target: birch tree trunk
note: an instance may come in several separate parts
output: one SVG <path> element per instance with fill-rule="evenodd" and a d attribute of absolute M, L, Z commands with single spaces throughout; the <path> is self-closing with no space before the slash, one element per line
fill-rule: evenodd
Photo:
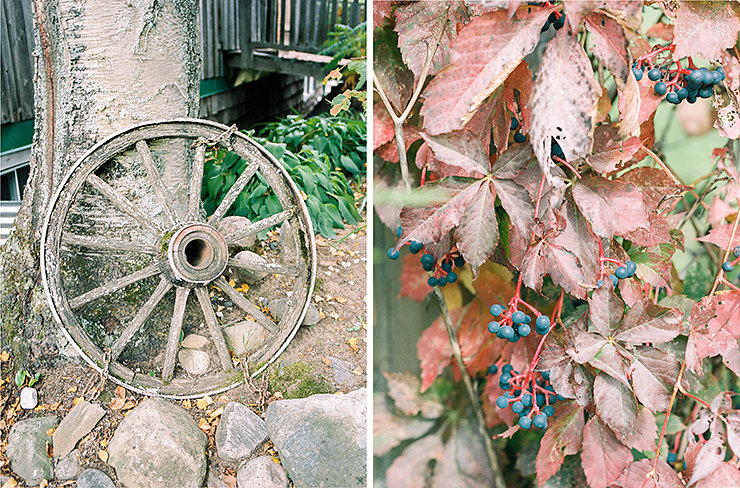
<path fill-rule="evenodd" d="M 64 176 L 77 159 L 94 144 L 114 132 L 139 122 L 176 117 L 196 117 L 198 112 L 200 61 L 198 34 L 198 0 L 32 0 L 34 10 L 35 60 L 35 132 L 31 155 L 31 171 L 14 229 L 0 256 L 0 318 L 3 348 L 10 346 L 16 359 L 15 368 L 28 367 L 42 359 L 52 359 L 59 354 L 56 337 L 62 337 L 48 309 L 40 278 L 39 259 L 40 238 L 44 219 L 50 200 Z M 165 168 L 165 181 L 175 187 L 185 182 L 184 158 L 181 163 Z"/>

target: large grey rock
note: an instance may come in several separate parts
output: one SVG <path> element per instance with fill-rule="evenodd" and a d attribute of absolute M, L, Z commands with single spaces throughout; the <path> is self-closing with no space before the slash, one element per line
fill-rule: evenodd
<path fill-rule="evenodd" d="M 238 282 L 244 282 L 249 284 L 253 284 L 258 282 L 267 276 L 268 273 L 253 269 L 249 269 L 233 265 L 229 265 L 229 275 Z M 245 250 L 238 253 L 233 257 L 232 261 L 238 262 L 248 266 L 255 264 L 267 264 L 267 260 L 261 256 L 253 252 Z"/>
<path fill-rule="evenodd" d="M 109 459 L 108 463 L 115 468 L 118 479 L 128 488 L 200 488 L 206 475 L 206 436 L 199 428 L 187 411 L 161 398 L 153 398 L 144 401 L 127 415 L 117 429 L 108 446 Z"/>
<path fill-rule="evenodd" d="M 267 430 L 264 421 L 256 414 L 247 407 L 237 402 L 230 402 L 225 407 L 216 431 L 215 440 L 219 459 L 228 463 L 237 463 L 243 459 L 253 455 L 267 439 Z"/>
<path fill-rule="evenodd" d="M 266 411 L 266 422 L 269 435 L 290 477 L 297 487 L 364 487 L 366 483 L 366 392 L 364 388 L 345 395 L 315 395 L 304 399 L 273 401 Z"/>
<path fill-rule="evenodd" d="M 54 473 L 57 480 L 62 481 L 66 481 L 77 477 L 81 470 L 80 455 L 80 451 L 77 449 L 73 449 L 70 453 L 63 457 L 55 460 L 54 469 Z"/>
<path fill-rule="evenodd" d="M 116 488 L 115 485 L 108 475 L 102 471 L 95 469 L 85 469 L 80 475 L 77 480 L 77 488 Z"/>
<path fill-rule="evenodd" d="M 209 371 L 210 358 L 207 352 L 195 349 L 182 348 L 178 354 L 179 363 L 188 374 L 196 376 L 204 374 Z"/>
<path fill-rule="evenodd" d="M 225 236 L 234 233 L 252 223 L 248 218 L 239 216 L 230 216 L 224 218 L 218 223 L 217 230 Z M 245 248 L 252 247 L 256 241 L 256 235 L 254 234 L 243 238 L 235 243 L 234 246 Z"/>
<path fill-rule="evenodd" d="M 292 305 L 292 298 L 281 298 L 270 301 L 268 307 L 272 313 L 277 319 L 281 319 L 288 311 Z M 319 322 L 320 318 L 318 308 L 313 303 L 310 302 L 303 321 L 303 325 L 314 325 Z"/>
<path fill-rule="evenodd" d="M 36 389 L 31 387 L 24 387 L 20 393 L 20 405 L 22 409 L 29 410 L 34 409 L 38 404 L 38 393 Z"/>
<path fill-rule="evenodd" d="M 225 328 L 224 333 L 229 348 L 233 351 L 235 356 L 242 356 L 251 352 L 259 348 L 265 341 L 268 335 L 268 331 L 256 322 L 245 320 Z"/>
<path fill-rule="evenodd" d="M 51 481 L 53 474 L 51 461 L 47 454 L 47 444 L 51 444 L 51 439 L 47 434 L 48 430 L 57 426 L 58 418 L 54 416 L 47 416 L 20 421 L 14 424 L 8 436 L 6 454 L 10 461 L 11 469 L 24 480 L 28 486 L 35 486 L 45 479 Z"/>
<path fill-rule="evenodd" d="M 190 334 L 186 337 L 185 337 L 181 344 L 181 347 L 186 348 L 197 349 L 201 349 L 207 345 L 209 341 L 206 337 L 196 334 Z"/>
<path fill-rule="evenodd" d="M 284 468 L 273 460 L 270 456 L 260 456 L 251 460 L 239 469 L 237 473 L 237 484 L 238 488 L 288 488 L 288 480 L 286 472 Z"/>
<path fill-rule="evenodd" d="M 64 457 L 72 451 L 79 440 L 90 432 L 105 414 L 104 409 L 98 405 L 89 403 L 88 401 L 82 401 L 73 407 L 61 422 L 53 435 L 54 455 L 57 459 Z"/>

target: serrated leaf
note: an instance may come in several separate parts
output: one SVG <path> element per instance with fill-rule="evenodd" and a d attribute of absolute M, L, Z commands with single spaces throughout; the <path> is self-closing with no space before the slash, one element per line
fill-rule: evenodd
<path fill-rule="evenodd" d="M 619 436 L 620 440 L 627 439 L 637 418 L 637 406 L 634 396 L 627 386 L 615 379 L 604 373 L 599 373 L 594 380 L 594 400 L 596 407 L 596 412 L 603 422 L 608 426 Z"/>
<path fill-rule="evenodd" d="M 430 430 L 435 422 L 434 420 L 419 418 L 401 418 L 392 414 L 383 394 L 376 394 L 374 397 L 373 414 L 373 454 L 376 456 L 383 456 L 403 441 L 420 437 Z"/>
<path fill-rule="evenodd" d="M 689 486 L 706 477 L 716 469 L 723 461 L 725 453 L 725 447 L 721 438 L 717 436 L 711 438 L 703 445 L 696 458 L 692 475 L 688 483 Z"/>
<path fill-rule="evenodd" d="M 631 351 L 632 358 L 631 373 L 635 394 L 642 404 L 654 412 L 661 412 L 667 410 L 673 386 L 678 376 L 680 363 L 673 355 L 651 347 L 638 347 Z"/>
<path fill-rule="evenodd" d="M 627 50 L 627 40 L 625 36 L 624 29 L 620 24 L 613 19 L 602 13 L 594 12 L 584 19 L 586 27 L 591 34 L 591 39 L 594 45 L 591 51 L 619 82 L 624 83 L 627 77 L 630 68 L 629 57 Z"/>
<path fill-rule="evenodd" d="M 732 413 L 727 415 L 725 420 L 727 428 L 727 437 L 728 443 L 733 452 L 736 456 L 740 457 L 740 414 Z"/>
<path fill-rule="evenodd" d="M 589 59 L 581 46 L 570 34 L 567 29 L 560 29 L 548 43 L 542 58 L 534 85 L 530 106 L 532 123 L 529 133 L 531 138 L 533 149 L 541 169 L 552 185 L 551 168 L 554 164 L 551 158 L 551 140 L 555 139 L 559 144 L 568 162 L 587 156 L 591 152 L 593 141 L 594 120 L 596 115 L 598 101 L 602 92 L 600 86 L 594 76 Z"/>
<path fill-rule="evenodd" d="M 696 484 L 696 488 L 736 487 L 740 486 L 740 470 L 735 466 L 727 462 L 723 462 L 713 471 L 706 477 L 701 480 Z"/>
<path fill-rule="evenodd" d="M 434 434 L 425 436 L 409 445 L 393 462 L 386 472 L 386 486 L 389 488 L 426 488 L 426 478 L 432 473 L 429 464 L 431 460 L 440 458 L 444 452 L 442 441 L 439 435 Z"/>
<path fill-rule="evenodd" d="M 573 197 L 575 201 L 587 220 L 591 223 L 593 231 L 599 236 L 610 238 L 616 235 L 622 235 L 641 227 L 647 228 L 649 223 L 642 193 L 633 185 L 614 180 L 610 180 L 594 175 L 583 177 L 573 187 Z"/>
<path fill-rule="evenodd" d="M 677 1 L 679 8 L 673 12 L 675 16 L 674 25 L 674 43 L 676 48 L 673 54 L 674 61 L 689 56 L 700 55 L 711 61 L 716 61 L 725 49 L 732 48 L 736 44 L 740 30 L 740 10 L 737 5 L 727 1 L 701 2 Z"/>
<path fill-rule="evenodd" d="M 632 461 L 632 455 L 629 449 L 616 439 L 612 431 L 605 427 L 597 417 L 593 417 L 586 423 L 583 434 L 583 451 L 581 455 L 581 463 L 590 488 L 606 488 L 619 477 L 624 470 Z"/>
<path fill-rule="evenodd" d="M 488 13 L 474 19 L 460 31 L 458 37 L 450 43 L 450 64 L 435 77 L 424 92 L 425 100 L 421 110 L 425 129 L 432 134 L 451 132 L 460 129 L 518 65 L 526 55 L 533 51 L 539 39 L 541 27 L 555 7 L 545 8 L 531 7 L 531 13 L 519 9 L 511 20 L 505 10 Z"/>
<path fill-rule="evenodd" d="M 471 427 L 469 423 L 463 423 L 454 432 L 445 445 L 444 452 L 435 468 L 435 472 L 431 488 L 445 488 L 449 487 L 474 488 L 485 486 L 491 486 L 493 482 L 493 477 L 488 460 L 485 454 L 485 447 L 479 433 Z"/>
<path fill-rule="evenodd" d="M 642 460 L 631 463 L 617 481 L 618 485 L 624 488 L 633 488 L 642 486 L 646 479 L 648 481 L 648 487 L 650 482 L 647 474 L 652 470 L 653 459 L 642 459 Z M 655 483 L 661 488 L 684 488 L 684 484 L 672 468 L 664 460 L 658 460 L 654 477 Z"/>
<path fill-rule="evenodd" d="M 493 179 L 492 183 L 503 206 L 510 218 L 511 222 L 522 234 L 527 235 L 531 233 L 531 228 L 533 224 L 534 205 L 526 189 L 513 180 L 503 179 Z"/>
<path fill-rule="evenodd" d="M 432 290 L 427 283 L 428 275 L 423 269 L 419 261 L 419 255 L 408 254 L 401 259 L 402 263 L 400 278 L 400 286 L 399 297 L 407 297 L 417 301 L 423 301 Z"/>
<path fill-rule="evenodd" d="M 724 363 L 736 374 L 740 375 L 740 348 L 738 348 L 738 340 L 740 336 L 740 292 L 732 291 L 722 291 L 710 297 L 705 297 L 694 308 L 691 315 L 691 326 L 686 351 L 686 357 L 687 367 L 698 374 L 704 374 L 701 363 L 704 358 L 721 355 Z"/>
<path fill-rule="evenodd" d="M 499 240 L 499 234 L 498 225 L 495 214 L 495 191 L 487 181 L 479 187 L 478 193 L 469 204 L 467 210 L 455 232 L 458 249 L 466 262 L 470 264 L 475 275 L 480 266 L 484 263 L 493 252 Z"/>
<path fill-rule="evenodd" d="M 616 126 L 604 124 L 597 127 L 594 132 L 594 148 L 592 153 L 585 158 L 586 162 L 599 173 L 610 173 L 620 168 L 632 159 L 642 146 L 641 141 L 636 137 L 629 137 L 623 141 L 619 135 Z"/>
<path fill-rule="evenodd" d="M 589 311 L 590 319 L 596 331 L 604 337 L 608 337 L 612 329 L 615 329 L 622 319 L 624 308 L 624 304 L 614 291 L 614 288 L 610 286 L 603 286 L 595 290 L 589 302 Z"/>
<path fill-rule="evenodd" d="M 614 332 L 614 336 L 617 340 L 634 344 L 659 343 L 670 341 L 679 335 L 683 329 L 682 322 L 682 315 L 678 309 L 672 309 L 653 304 L 649 299 L 645 298 L 630 308 L 621 324 Z"/>
<path fill-rule="evenodd" d="M 723 249 L 740 245 L 740 232 L 736 232 L 734 239 L 730 243 L 730 238 L 732 235 L 733 222 L 729 224 L 725 224 L 712 228 L 706 236 L 698 237 L 697 240 L 704 242 L 708 242 L 716 245 Z"/>
<path fill-rule="evenodd" d="M 556 421 L 546 431 L 541 441 L 536 463 L 537 479 L 540 486 L 557 472 L 562 464 L 566 455 L 576 454 L 580 450 L 584 426 L 584 420 L 583 409 L 577 405 L 573 405 L 560 414 Z"/>
<path fill-rule="evenodd" d="M 404 63 L 397 46 L 397 36 L 395 32 L 387 30 L 380 30 L 375 32 L 373 37 L 374 45 L 374 56 L 373 71 L 376 78 L 397 115 L 402 113 L 411 97 L 414 84 L 414 75 Z"/>
<path fill-rule="evenodd" d="M 641 126 L 651 118 L 657 109 L 662 99 L 654 93 L 652 84 L 643 80 L 641 84 L 636 80 L 634 74 L 630 71 L 627 76 L 627 80 L 623 87 L 618 87 L 618 108 L 620 116 L 619 125 L 619 136 L 623 138 L 631 136 L 640 136 L 641 132 Z"/>
<path fill-rule="evenodd" d="M 628 447 L 642 451 L 649 451 L 655 449 L 658 434 L 657 431 L 656 417 L 649 409 L 642 407 L 637 416 L 637 420 L 634 425 L 632 431 L 628 437 L 624 442 Z M 669 425 L 671 420 L 669 417 Z"/>
<path fill-rule="evenodd" d="M 489 168 L 487 147 L 485 147 L 482 140 L 475 133 L 465 130 L 435 136 L 431 136 L 421 132 L 422 139 L 424 139 L 438 161 L 442 175 L 480 178 L 487 174 Z"/>

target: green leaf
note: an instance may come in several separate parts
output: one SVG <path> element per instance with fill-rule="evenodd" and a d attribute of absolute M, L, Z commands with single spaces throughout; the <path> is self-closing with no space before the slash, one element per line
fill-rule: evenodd
<path fill-rule="evenodd" d="M 28 374 L 26 370 L 19 370 L 15 375 L 15 383 L 18 388 L 22 387 L 25 382 L 27 374 Z"/>
<path fill-rule="evenodd" d="M 37 372 L 29 381 L 28 386 L 31 387 L 39 381 L 41 373 L 39 372 Z"/>

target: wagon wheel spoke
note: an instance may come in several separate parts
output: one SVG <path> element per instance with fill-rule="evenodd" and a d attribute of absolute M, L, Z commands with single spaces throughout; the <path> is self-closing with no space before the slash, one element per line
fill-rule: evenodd
<path fill-rule="evenodd" d="M 218 207 L 208 220 L 213 226 L 220 221 L 255 174 L 259 168 L 259 164 L 256 162 L 252 162 L 242 173 L 229 190 Z"/>
<path fill-rule="evenodd" d="M 141 243 L 106 237 L 95 237 L 66 233 L 62 235 L 62 242 L 68 245 L 72 245 L 94 249 L 99 249 L 109 251 L 127 251 L 153 255 L 157 255 L 158 251 L 154 246 Z"/>
<path fill-rule="evenodd" d="M 195 289 L 196 295 L 203 313 L 206 323 L 208 327 L 220 361 L 222 366 L 225 371 L 230 371 L 232 367 L 231 359 L 222 330 L 219 325 L 207 291 L 205 287 L 200 286 Z"/>
<path fill-rule="evenodd" d="M 157 237 L 163 231 L 152 221 L 151 217 L 147 216 L 135 207 L 133 203 L 125 197 L 121 195 L 111 186 L 96 175 L 91 173 L 87 176 L 86 181 L 113 203 L 115 207 L 131 217 Z"/>
<path fill-rule="evenodd" d="M 297 276 L 300 274 L 302 267 L 291 265 L 285 265 L 277 263 L 261 263 L 255 262 L 245 263 L 230 257 L 228 265 L 231 266 L 251 271 L 256 271 L 270 274 L 274 274 L 288 276 Z"/>
<path fill-rule="evenodd" d="M 244 238 L 281 223 L 291 216 L 293 212 L 293 209 L 288 209 L 256 222 L 252 223 L 233 233 L 225 236 L 224 237 L 227 243 L 231 245 L 239 241 Z"/>
<path fill-rule="evenodd" d="M 181 331 L 188 297 L 190 292 L 190 288 L 184 287 L 177 287 L 176 292 L 174 310 L 169 331 L 162 374 L 163 381 L 170 381 L 174 372 L 176 355 L 179 343 L 179 338 Z"/>
<path fill-rule="evenodd" d="M 111 348 L 111 361 L 116 361 L 120 355 L 124 348 L 142 326 L 151 313 L 164 296 L 170 289 L 174 285 L 167 279 L 162 277 L 158 286 L 150 297 L 136 314 L 129 325 L 124 330 L 120 337 L 116 341 Z"/>
<path fill-rule="evenodd" d="M 265 314 L 240 293 L 236 291 L 222 276 L 214 281 L 214 284 L 227 294 L 234 303 L 245 312 L 255 318 L 257 322 L 271 333 L 276 334 L 280 331 L 277 325 Z"/>
<path fill-rule="evenodd" d="M 143 164 L 146 170 L 146 176 L 170 224 L 174 224 L 177 220 L 173 210 L 170 205 L 167 191 L 156 167 L 147 143 L 143 140 L 136 142 L 136 148 L 141 158 Z"/>
<path fill-rule="evenodd" d="M 198 220 L 201 201 L 201 189 L 204 170 L 205 145 L 201 144 L 196 147 L 190 184 L 189 201 L 187 217 L 187 220 L 192 221 Z"/>
<path fill-rule="evenodd" d="M 71 309 L 76 309 L 94 300 L 108 295 L 133 283 L 160 273 L 161 271 L 158 264 L 154 264 L 140 270 L 112 281 L 108 283 L 95 288 L 69 301 Z"/>

